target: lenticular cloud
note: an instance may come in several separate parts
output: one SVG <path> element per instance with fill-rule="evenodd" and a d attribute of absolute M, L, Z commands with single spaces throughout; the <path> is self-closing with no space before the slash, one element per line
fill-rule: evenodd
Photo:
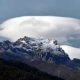
<path fill-rule="evenodd" d="M 80 59 L 80 48 L 75 48 L 70 46 L 64 45 L 61 46 L 66 53 L 68 53 L 69 57 L 72 59 L 76 58 Z"/>
<path fill-rule="evenodd" d="M 80 20 L 71 18 L 62 17 L 46 16 L 22 16 L 24 17 L 19 17 L 7 20 L 8 21 L 3 22 L 0 26 L 0 37 L 3 37 L 4 39 L 8 39 L 12 41 L 14 41 L 24 36 L 33 37 L 39 38 L 41 37 L 45 38 L 54 39 L 54 38 L 58 40 L 60 40 L 58 41 L 62 44 L 66 44 L 68 45 L 71 43 L 67 42 L 70 40 L 71 42 L 75 40 L 80 40 Z M 77 51 L 80 52 L 80 49 L 78 50 L 71 47 L 68 47 L 62 46 L 65 51 L 69 51 L 69 54 L 71 58 L 76 58 L 74 57 L 78 58 L 80 57 L 78 52 L 78 54 L 75 54 L 71 51 L 76 50 L 73 52 Z"/>
<path fill-rule="evenodd" d="M 23 17 L 19 17 L 7 20 L 8 21 L 3 22 L 0 26 L 1 30 L 0 31 L 0 36 L 3 37 L 9 38 L 10 40 L 14 41 L 21 37 L 26 36 L 24 35 L 31 37 L 37 37 L 52 38 L 50 39 L 55 38 L 60 40 L 58 41 L 65 42 L 67 43 L 68 38 L 69 39 L 73 39 L 75 38 L 74 35 L 78 35 L 77 36 L 78 39 L 80 36 L 80 20 L 70 18 L 60 17 L 42 16 L 25 16 Z"/>

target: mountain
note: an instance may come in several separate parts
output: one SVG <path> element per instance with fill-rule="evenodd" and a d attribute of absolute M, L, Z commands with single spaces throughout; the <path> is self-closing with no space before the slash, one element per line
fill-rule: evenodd
<path fill-rule="evenodd" d="M 22 38 L 21 38 L 17 40 L 17 41 L 13 43 L 9 41 L 5 41 L 1 43 L 0 44 L 0 51 L 1 53 L 5 53 L 5 56 L 4 54 L 0 54 L 6 59 L 11 59 L 9 58 L 7 58 L 7 54 L 8 56 L 9 57 L 9 55 L 13 57 L 13 56 L 17 58 L 17 60 L 19 56 L 20 57 L 19 60 L 20 58 L 27 59 L 28 59 L 32 61 L 41 59 L 41 60 L 46 62 L 59 64 L 61 64 L 59 63 L 64 64 L 68 61 L 70 61 L 70 58 L 68 56 L 60 46 L 57 41 L 57 40 L 42 39 L 41 38 L 39 39 L 32 38 L 24 36 L 26 37 Z"/>
<path fill-rule="evenodd" d="M 57 40 L 54 39 L 50 40 L 52 39 L 35 38 L 28 37 L 24 36 L 26 37 L 21 38 L 14 42 L 11 42 L 7 40 L 7 41 L 0 42 L 0 58 L 5 60 L 7 61 L 14 60 L 12 61 L 17 61 L 27 64 L 36 68 L 51 75 L 60 77 L 61 78 L 68 80 L 79 80 L 80 78 L 80 61 L 79 59 L 75 59 L 71 60 L 68 55 L 61 47 Z"/>

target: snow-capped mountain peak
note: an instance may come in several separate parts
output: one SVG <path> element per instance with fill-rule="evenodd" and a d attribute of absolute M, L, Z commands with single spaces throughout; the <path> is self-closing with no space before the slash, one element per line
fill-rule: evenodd
<path fill-rule="evenodd" d="M 55 54 L 58 54 L 59 53 L 59 54 L 64 54 L 62 52 L 60 53 L 61 50 L 63 49 L 60 47 L 60 45 L 58 44 L 58 41 L 53 39 L 53 40 L 50 40 L 50 39 L 42 39 L 41 37 L 40 39 L 36 39 L 36 38 L 30 38 L 30 37 L 27 37 L 25 36 L 24 38 L 21 38 L 16 41 L 15 44 L 18 44 L 14 46 L 20 45 L 21 46 L 22 45 L 22 48 L 23 48 L 23 45 L 30 46 L 31 48 L 42 48 L 43 49 L 43 51 L 47 51 L 48 48 L 52 49 L 53 51 L 57 51 L 58 53 Z M 60 51 L 59 50 L 60 50 Z M 59 51 L 59 52 L 58 51 Z"/>
<path fill-rule="evenodd" d="M 27 58 L 29 56 L 35 59 L 35 55 L 36 56 L 39 58 L 45 58 L 45 60 L 48 60 L 49 58 L 53 59 L 54 56 L 67 56 L 68 57 L 66 53 L 64 51 L 60 46 L 58 43 L 58 41 L 53 39 L 54 40 L 46 39 L 39 38 L 41 39 L 39 39 L 27 37 L 26 36 L 23 38 L 21 38 L 17 40 L 18 41 L 11 43 L 10 41 L 9 44 L 7 44 L 4 42 L 3 41 L 0 45 L 0 47 L 5 50 L 2 52 L 8 52 L 9 54 L 9 50 L 10 51 L 16 55 L 17 55 L 21 56 L 19 55 L 25 56 L 27 55 Z M 3 45 L 4 43 L 4 47 Z M 6 50 L 5 48 L 6 46 Z M 24 54 L 25 52 L 25 55 Z"/>
<path fill-rule="evenodd" d="M 72 67 L 70 66 L 76 67 L 78 67 L 76 66 L 75 66 L 74 61 L 72 61 L 69 57 L 67 53 L 65 53 L 65 52 L 61 47 L 57 40 L 53 39 L 49 40 L 51 39 L 36 38 L 26 37 L 26 36 L 24 37 L 19 39 L 15 42 L 6 41 L 2 42 L 0 42 L 0 58 L 2 58 L 10 60 L 18 60 L 23 62 L 24 60 L 26 63 L 26 60 L 34 61 L 38 60 L 37 61 L 39 60 L 45 62 L 58 64 L 62 64 Z M 77 63 L 78 66 L 79 68 L 79 66 Z"/>

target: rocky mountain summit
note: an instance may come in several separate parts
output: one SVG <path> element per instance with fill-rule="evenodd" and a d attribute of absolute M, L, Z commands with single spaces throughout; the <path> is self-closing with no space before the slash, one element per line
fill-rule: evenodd
<path fill-rule="evenodd" d="M 65 51 L 61 48 L 59 43 L 57 42 L 59 41 L 52 39 L 54 40 L 39 38 L 41 39 L 32 38 L 24 36 L 26 37 L 22 38 L 21 38 L 14 42 L 11 42 L 7 40 L 8 41 L 0 42 L 0 58 L 2 58 L 8 60 L 18 60 L 22 62 L 25 62 L 25 64 L 27 60 L 32 61 L 30 62 L 35 61 L 41 61 L 53 64 L 60 64 L 65 65 L 71 68 L 78 68 L 78 69 L 80 68 L 80 64 L 77 63 L 80 61 L 80 60 L 75 60 L 77 59 L 72 60 L 70 59 L 67 53 L 65 53 Z"/>

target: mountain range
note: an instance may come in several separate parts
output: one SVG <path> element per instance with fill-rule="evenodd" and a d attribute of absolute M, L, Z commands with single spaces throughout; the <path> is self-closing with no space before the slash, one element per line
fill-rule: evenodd
<path fill-rule="evenodd" d="M 25 37 L 21 38 L 14 42 L 12 42 L 8 40 L 1 42 L 0 43 L 0 58 L 5 60 L 8 61 L 12 60 L 15 61 L 19 61 L 23 63 L 27 64 L 36 68 L 44 72 L 46 72 L 51 75 L 57 76 L 67 80 L 79 80 L 80 76 L 79 78 L 80 74 L 80 60 L 75 58 L 72 61 L 70 58 L 67 53 L 63 50 L 57 40 L 53 39 L 49 39 L 37 38 L 39 39 L 35 38 L 23 36 Z M 67 76 L 69 75 L 70 77 Z M 76 72 L 76 76 L 75 74 Z"/>

